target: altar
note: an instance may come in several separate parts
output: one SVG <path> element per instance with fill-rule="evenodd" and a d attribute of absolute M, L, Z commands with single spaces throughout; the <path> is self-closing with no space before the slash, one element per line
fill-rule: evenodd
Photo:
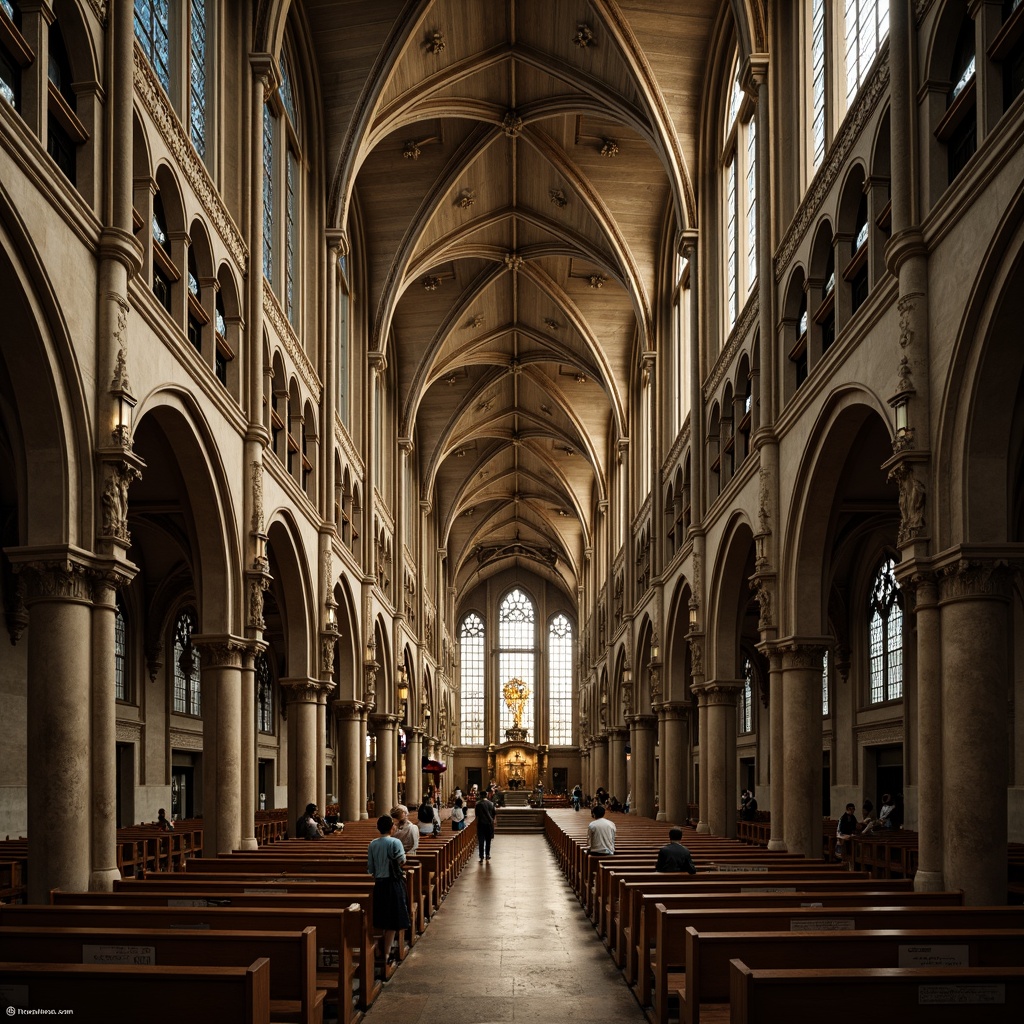
<path fill-rule="evenodd" d="M 488 774 L 506 794 L 506 801 L 511 794 L 529 795 L 546 776 L 548 747 L 530 742 L 527 738 L 528 732 L 522 726 L 523 713 L 530 691 L 523 680 L 515 678 L 508 681 L 503 688 L 503 695 L 513 717 L 514 725 L 505 731 L 505 742 L 488 747 Z"/>

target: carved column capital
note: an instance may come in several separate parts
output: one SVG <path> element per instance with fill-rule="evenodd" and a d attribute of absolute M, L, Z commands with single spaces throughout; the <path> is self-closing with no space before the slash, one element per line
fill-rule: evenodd
<path fill-rule="evenodd" d="M 67 550 L 63 552 L 10 553 L 13 571 L 17 574 L 20 597 L 29 608 L 36 603 L 44 601 L 75 601 L 86 603 L 93 601 L 94 566 L 84 558 L 79 558 L 73 551 Z"/>
<path fill-rule="evenodd" d="M 1014 574 L 1020 570 L 1004 558 L 972 557 L 961 557 L 953 562 L 945 565 L 938 571 L 939 580 L 940 600 L 944 603 L 963 600 L 982 599 L 1011 600 Z"/>
<path fill-rule="evenodd" d="M 349 721 L 359 720 L 364 709 L 364 705 L 360 702 L 337 699 L 332 702 L 332 708 L 339 718 Z"/>
<path fill-rule="evenodd" d="M 704 686 L 704 691 L 706 702 L 709 706 L 725 706 L 736 707 L 737 697 L 742 684 L 741 680 L 716 679 L 708 681 Z"/>
<path fill-rule="evenodd" d="M 318 680 L 309 678 L 280 679 L 281 690 L 287 695 L 288 704 L 318 704 L 322 687 Z"/>
<path fill-rule="evenodd" d="M 806 638 L 790 638 L 780 644 L 779 648 L 783 657 L 783 667 L 787 669 L 816 669 L 820 671 L 823 666 L 823 655 L 832 643 L 831 639 L 826 637 L 810 637 Z"/>
<path fill-rule="evenodd" d="M 192 647 L 201 655 L 203 668 L 222 667 L 241 668 L 243 657 L 249 657 L 249 643 L 248 639 L 226 635 L 209 635 L 193 634 L 191 638 Z"/>

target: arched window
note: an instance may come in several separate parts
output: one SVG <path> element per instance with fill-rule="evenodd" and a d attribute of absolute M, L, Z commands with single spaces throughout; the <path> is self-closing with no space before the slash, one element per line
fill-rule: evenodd
<path fill-rule="evenodd" d="M 188 288 L 187 333 L 189 340 L 198 353 L 202 354 L 202 340 L 203 328 L 209 320 L 202 303 L 202 295 L 194 249 L 190 247 L 188 253 L 188 269 L 187 278 Z"/>
<path fill-rule="evenodd" d="M 536 693 L 535 668 L 535 612 L 533 604 L 523 591 L 516 586 L 503 600 L 499 612 L 499 693 L 511 679 L 520 679 L 527 685 L 530 695 L 523 713 L 522 726 L 526 733 L 526 742 L 533 742 L 534 720 L 534 698 Z M 499 722 L 500 736 L 514 724 L 512 713 L 501 698 Z"/>
<path fill-rule="evenodd" d="M 274 725 L 273 712 L 274 708 L 273 695 L 273 684 L 269 661 L 265 652 L 260 652 L 254 662 L 257 699 L 257 718 L 259 732 L 269 734 L 274 732 Z"/>
<path fill-rule="evenodd" d="M 886 558 L 877 571 L 873 581 L 869 605 L 870 702 L 875 703 L 900 699 L 902 695 L 902 671 L 903 639 L 901 599 L 894 572 L 895 566 L 892 558 Z"/>
<path fill-rule="evenodd" d="M 127 647 L 126 624 L 119 598 L 116 603 L 115 614 L 114 645 L 114 671 L 115 699 L 125 701 L 129 699 L 129 691 L 127 671 Z"/>
<path fill-rule="evenodd" d="M 559 614 L 550 622 L 548 651 L 549 663 L 549 732 L 548 741 L 550 745 L 572 745 L 573 707 L 572 660 L 573 638 L 572 626 L 565 614 Z"/>
<path fill-rule="evenodd" d="M 299 132 L 295 98 L 287 60 L 283 55 L 279 64 L 281 85 L 269 98 L 264 109 L 264 183 L 263 206 L 264 232 L 264 274 L 279 295 L 289 322 L 297 327 L 299 307 L 300 169 Z"/>
<path fill-rule="evenodd" d="M 811 140 L 812 144 L 811 159 L 812 174 L 820 165 L 826 152 L 827 131 L 827 120 L 829 89 L 828 60 L 829 56 L 827 20 L 829 13 L 826 0 L 811 0 Z"/>
<path fill-rule="evenodd" d="M 726 335 L 735 324 L 740 310 L 756 281 L 757 262 L 756 241 L 756 142 L 752 103 L 746 101 L 739 82 L 738 62 L 734 60 L 729 104 L 726 115 L 722 161 L 724 206 L 723 225 L 725 236 L 725 270 L 724 281 L 726 302 L 725 315 Z"/>
<path fill-rule="evenodd" d="M 483 745 L 485 741 L 484 725 L 485 633 L 484 623 L 476 613 L 471 613 L 464 618 L 460 631 L 461 703 L 461 743 L 469 745 Z"/>
<path fill-rule="evenodd" d="M 172 283 L 181 279 L 171 257 L 171 246 L 162 199 L 158 193 L 153 199 L 152 233 L 153 237 L 153 291 L 160 303 L 167 311 L 171 313 Z"/>
<path fill-rule="evenodd" d="M 227 324 L 225 313 L 223 296 L 219 288 L 215 297 L 215 331 L 216 335 L 215 356 L 215 374 L 222 385 L 227 386 L 229 365 L 233 360 L 233 354 L 227 339 Z"/>
<path fill-rule="evenodd" d="M 739 733 L 750 734 L 753 730 L 753 682 L 754 670 L 752 661 L 749 657 L 745 657 L 742 665 L 743 679 L 740 692 L 739 713 Z"/>
<path fill-rule="evenodd" d="M 4 98 L 18 113 L 22 112 L 21 95 L 21 71 L 27 46 L 21 34 L 21 15 L 17 4 L 10 0 L 0 0 L 0 17 L 4 18 L 4 28 L 8 30 L 0 37 L 0 97 Z"/>
<path fill-rule="evenodd" d="M 201 703 L 200 670 L 199 658 L 192 645 L 191 637 L 195 629 L 196 619 L 191 609 L 185 609 L 179 613 L 175 622 L 173 638 L 173 709 L 175 713 L 199 716 L 202 712 Z"/>
<path fill-rule="evenodd" d="M 865 82 L 881 46 L 888 34 L 889 12 L 889 0 L 845 0 L 844 25 L 845 31 L 846 97 L 847 109 L 853 104 L 858 91 Z"/>
<path fill-rule="evenodd" d="M 349 292 L 345 266 L 345 257 L 341 255 L 339 259 L 340 279 L 338 290 L 337 351 L 336 359 L 337 381 L 337 413 L 342 422 L 348 426 L 350 420 L 350 368 L 349 348 L 350 344 L 349 327 Z"/>
<path fill-rule="evenodd" d="M 188 135 L 199 156 L 205 159 L 208 146 L 208 126 L 206 113 L 210 106 L 209 85 L 210 49 L 208 45 L 211 15 L 208 0 L 134 0 L 134 24 L 135 36 L 162 86 L 175 106 L 183 124 L 188 125 Z"/>
<path fill-rule="evenodd" d="M 689 261 L 677 254 L 675 262 L 675 277 L 676 285 L 673 297 L 673 343 L 667 356 L 672 360 L 671 377 L 672 394 L 669 408 L 670 424 L 670 437 L 674 439 L 681 430 L 689 409 L 689 340 L 690 272 Z"/>
<path fill-rule="evenodd" d="M 975 22 L 970 14 L 965 13 L 956 42 L 950 74 L 951 87 L 947 96 L 947 111 L 936 130 L 937 137 L 947 146 L 948 162 L 948 179 L 951 184 L 977 149 L 977 111 Z"/>

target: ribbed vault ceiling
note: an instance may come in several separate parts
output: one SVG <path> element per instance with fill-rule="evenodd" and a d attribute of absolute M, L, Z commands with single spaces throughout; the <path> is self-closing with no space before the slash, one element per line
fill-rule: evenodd
<path fill-rule="evenodd" d="M 576 595 L 620 437 L 628 436 L 629 403 L 642 352 L 651 348 L 669 226 L 693 223 L 694 200 L 686 169 L 695 165 L 697 125 L 708 43 L 720 2 L 572 2 L 568 0 L 437 0 L 433 2 L 323 2 L 305 3 L 322 84 L 333 220 L 345 226 L 357 215 L 365 258 L 371 342 L 396 373 L 399 435 L 412 440 L 426 499 L 439 517 L 453 584 L 461 590 L 517 561 Z"/>

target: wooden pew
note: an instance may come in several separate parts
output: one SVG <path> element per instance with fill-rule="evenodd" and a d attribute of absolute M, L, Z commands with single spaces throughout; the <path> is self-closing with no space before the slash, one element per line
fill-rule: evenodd
<path fill-rule="evenodd" d="M 75 1021 L 91 1024 L 136 1024 L 141 1020 L 155 1024 L 270 1024 L 270 964 L 264 957 L 246 967 L 162 966 L 133 967 L 11 962 L 0 964 L 0 983 L 28 1010 L 73 1010 Z"/>
<path fill-rule="evenodd" d="M 665 881 L 675 876 L 665 875 L 657 882 L 620 881 L 621 897 L 614 954 L 618 966 L 623 969 L 627 983 L 633 985 L 636 981 L 638 948 L 645 941 L 649 949 L 654 943 L 654 907 L 658 902 L 670 907 L 674 899 L 697 892 L 712 893 L 737 892 L 785 892 L 806 894 L 809 902 L 817 892 L 912 892 L 912 883 L 904 880 L 874 880 L 862 873 L 841 879 L 830 877 L 821 878 L 797 873 L 778 872 L 765 876 L 746 876 L 720 881 L 713 875 L 695 876 L 688 882 Z"/>
<path fill-rule="evenodd" d="M 837 908 L 770 907 L 730 909 L 670 909 L 658 904 L 656 911 L 656 951 L 652 966 L 654 977 L 653 1010 L 652 1020 L 658 1024 L 668 1022 L 668 993 L 682 987 L 686 961 L 686 930 L 688 926 L 702 933 L 706 931 L 845 931 L 890 929 L 909 930 L 1019 928 L 1024 925 L 1024 909 L 1007 907 L 943 906 L 868 906 Z"/>
<path fill-rule="evenodd" d="M 366 1010 L 382 989 L 374 973 L 374 940 L 371 920 L 358 906 L 331 909 L 319 897 L 283 895 L 272 897 L 244 896 L 233 898 L 231 906 L 189 907 L 169 905 L 166 895 L 141 896 L 127 904 L 112 893 L 54 893 L 50 894 L 56 902 L 49 906 L 23 905 L 0 907 L 0 927 L 174 928 L 225 931 L 301 931 L 310 925 L 316 928 L 318 965 L 317 987 L 326 989 L 330 1003 L 337 1002 L 342 1023 L 349 1021 L 353 999 L 361 1012 Z"/>
<path fill-rule="evenodd" d="M 325 990 L 316 986 L 317 961 L 316 928 L 311 926 L 299 931 L 221 931 L 166 929 L 45 928 L 0 926 L 0 960 L 39 963 L 101 963 L 126 966 L 247 966 L 262 957 L 270 958 L 269 1004 L 274 1021 L 292 1024 L 322 1024 Z"/>
<path fill-rule="evenodd" d="M 689 926 L 686 930 L 685 984 L 678 992 L 681 1024 L 713 1024 L 727 1019 L 730 994 L 730 960 L 737 959 L 756 969 L 788 969 L 799 963 L 801 969 L 841 967 L 868 968 L 933 965 L 951 965 L 949 961 L 970 967 L 1024 966 L 1024 932 L 1012 929 L 912 931 L 889 930 L 805 933 L 781 932 L 698 932 Z M 858 998 L 854 1005 L 864 1010 Z"/>
<path fill-rule="evenodd" d="M 1024 967 L 929 968 L 925 969 L 875 968 L 868 969 L 836 968 L 813 970 L 752 970 L 738 960 L 733 960 L 730 990 L 730 1024 L 790 1024 L 794 1021 L 839 1021 L 869 1019 L 914 1024 L 1003 1024 L 1024 1018 Z M 845 1003 L 850 1008 L 845 1013 L 840 1009 Z"/>

